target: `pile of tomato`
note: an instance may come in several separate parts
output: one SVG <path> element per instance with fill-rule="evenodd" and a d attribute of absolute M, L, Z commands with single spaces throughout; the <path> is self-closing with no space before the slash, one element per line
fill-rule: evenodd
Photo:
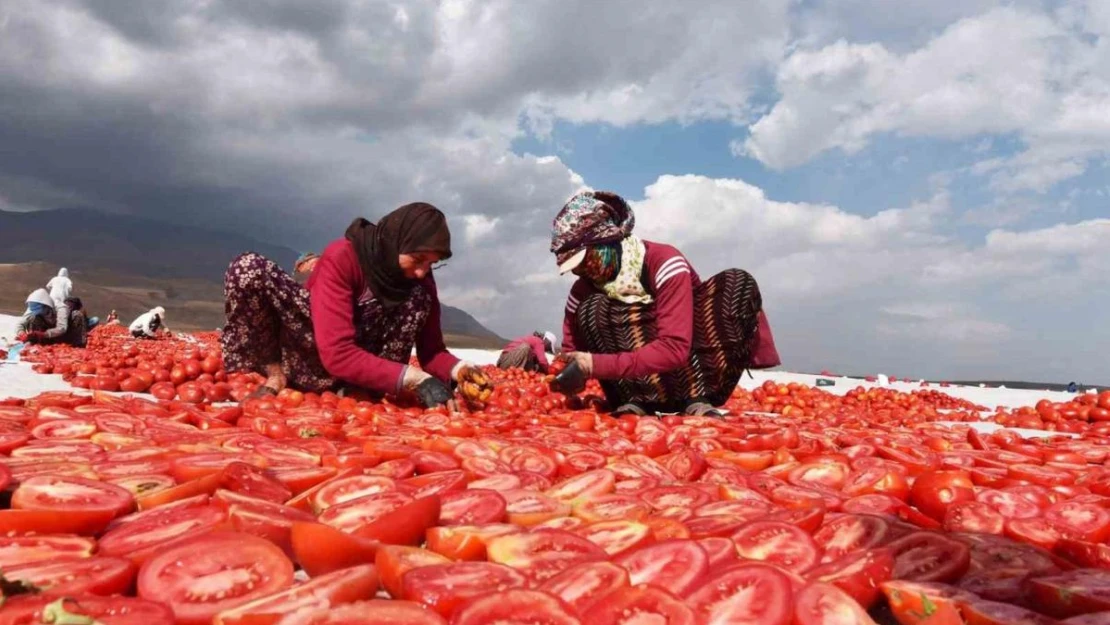
<path fill-rule="evenodd" d="M 167 334 L 157 338 L 135 339 L 121 326 L 96 327 L 90 335 L 87 348 L 79 349 L 63 344 L 35 346 L 21 354 L 23 360 L 33 363 L 33 371 L 44 374 L 59 374 L 75 388 L 115 392 L 148 393 L 159 399 L 179 399 L 191 403 L 239 401 L 255 389 L 264 378 L 256 374 L 228 374 L 224 371 L 217 334 L 213 332 L 196 334 L 185 340 Z"/>
<path fill-rule="evenodd" d="M 117 329 L 105 328 L 87 352 L 58 347 L 34 349 L 35 365 L 95 388 L 91 394 L 46 393 L 29 400 L 0 400 L 0 625 L 273 625 L 406 624 L 498 625 L 832 625 L 1083 624 L 1110 623 L 1110 433 L 1101 428 L 1110 393 L 996 413 L 991 419 L 1005 426 L 1077 427 L 1078 436 L 1025 439 L 1006 429 L 987 436 L 966 425 L 946 426 L 935 421 L 978 420 L 982 408 L 932 390 L 909 393 L 859 387 L 840 397 L 809 386 L 771 383 L 733 393 L 728 418 L 616 418 L 599 411 L 602 393 L 596 382 L 574 399 L 550 393 L 544 375 L 488 369 L 496 388 L 487 405 L 458 413 L 291 390 L 234 405 L 259 378 L 224 374 L 215 336 L 135 342 Z M 106 393 L 136 377 L 155 397 Z"/>

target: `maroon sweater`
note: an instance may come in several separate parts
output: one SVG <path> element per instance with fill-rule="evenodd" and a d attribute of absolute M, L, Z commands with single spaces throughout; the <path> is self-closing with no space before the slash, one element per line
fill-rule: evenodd
<path fill-rule="evenodd" d="M 653 291 L 658 335 L 656 339 L 638 350 L 615 354 L 593 354 L 594 377 L 601 379 L 633 378 L 672 371 L 687 363 L 692 347 L 694 322 L 693 290 L 702 283 L 700 278 L 684 256 L 676 248 L 665 244 L 645 241 L 645 283 Z M 576 312 L 581 300 L 593 294 L 602 292 L 590 280 L 579 278 L 572 287 L 565 310 L 563 330 L 563 351 L 575 351 Z M 753 359 L 753 369 L 778 365 L 778 358 L 764 314 L 759 312 L 759 329 L 753 340 L 753 352 L 760 355 Z"/>
<path fill-rule="evenodd" d="M 334 241 L 325 249 L 306 284 L 310 292 L 313 329 L 321 362 L 331 375 L 346 382 L 381 393 L 399 392 L 407 364 L 384 359 L 355 344 L 354 305 L 367 288 L 354 248 L 348 240 L 342 238 Z M 460 360 L 447 351 L 441 329 L 441 311 L 434 279 L 430 273 L 421 283 L 431 294 L 432 309 L 416 340 L 417 357 L 423 370 L 449 384 L 451 370 Z"/>

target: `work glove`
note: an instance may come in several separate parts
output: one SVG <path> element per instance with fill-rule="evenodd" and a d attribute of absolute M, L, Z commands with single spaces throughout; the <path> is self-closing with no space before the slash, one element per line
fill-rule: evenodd
<path fill-rule="evenodd" d="M 454 405 L 454 396 L 450 389 L 443 383 L 434 377 L 428 376 L 425 380 L 418 384 L 415 389 L 415 393 L 421 403 L 424 407 L 429 408 L 445 405 L 450 407 Z"/>
<path fill-rule="evenodd" d="M 577 359 L 569 360 L 567 365 L 562 372 L 558 374 L 550 384 L 551 391 L 560 393 L 570 396 L 576 395 L 585 389 L 586 383 L 588 377 L 582 368 Z"/>
<path fill-rule="evenodd" d="M 458 386 L 459 391 L 465 399 L 471 402 L 484 402 L 488 400 L 492 392 L 492 386 L 487 376 L 476 366 L 467 362 L 459 362 L 452 371 L 452 375 Z"/>

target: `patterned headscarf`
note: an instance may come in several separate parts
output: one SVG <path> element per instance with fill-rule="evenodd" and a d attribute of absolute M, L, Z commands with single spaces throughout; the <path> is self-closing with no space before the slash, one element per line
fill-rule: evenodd
<path fill-rule="evenodd" d="M 635 222 L 634 214 L 625 200 L 615 193 L 602 191 L 588 191 L 577 194 L 566 203 L 555 218 L 553 224 L 551 250 L 556 256 L 557 263 L 562 264 L 582 247 L 604 243 L 614 243 L 622 240 L 632 233 Z"/>

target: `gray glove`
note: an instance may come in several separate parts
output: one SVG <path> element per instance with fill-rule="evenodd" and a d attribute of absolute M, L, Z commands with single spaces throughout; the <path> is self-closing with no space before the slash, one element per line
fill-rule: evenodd
<path fill-rule="evenodd" d="M 454 395 L 448 387 L 439 380 L 433 377 L 429 377 L 416 386 L 415 392 L 422 405 L 428 408 L 443 405 L 454 399 Z"/>
<path fill-rule="evenodd" d="M 571 361 L 565 369 L 551 382 L 550 387 L 551 391 L 569 395 L 575 395 L 585 389 L 586 385 L 586 377 L 579 366 L 576 361 Z"/>

